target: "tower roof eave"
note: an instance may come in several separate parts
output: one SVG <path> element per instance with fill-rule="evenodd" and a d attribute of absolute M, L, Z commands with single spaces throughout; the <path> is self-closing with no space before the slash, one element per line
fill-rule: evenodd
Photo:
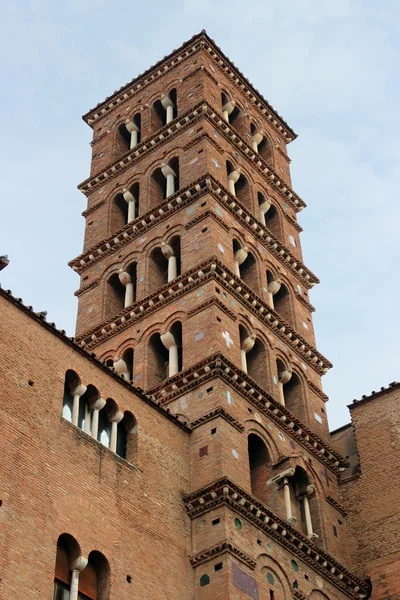
<path fill-rule="evenodd" d="M 209 45 L 213 52 L 220 57 L 243 85 L 250 89 L 256 101 L 262 104 L 275 118 L 288 133 L 290 138 L 288 141 L 292 141 L 298 137 L 294 131 L 283 118 L 254 86 L 250 82 L 242 73 L 230 59 L 226 56 L 213 39 L 209 37 L 205 30 L 195 35 L 179 47 L 129 82 L 124 85 L 118 90 L 84 114 L 82 118 L 87 124 L 91 125 L 97 112 L 100 112 L 102 117 L 119 104 L 121 100 L 118 101 L 119 96 L 127 92 L 130 88 L 136 84 L 138 92 L 143 89 L 142 80 L 153 71 L 180 54 L 189 46 L 194 44 L 203 38 L 204 42 Z M 112 103 L 117 100 L 117 104 Z"/>

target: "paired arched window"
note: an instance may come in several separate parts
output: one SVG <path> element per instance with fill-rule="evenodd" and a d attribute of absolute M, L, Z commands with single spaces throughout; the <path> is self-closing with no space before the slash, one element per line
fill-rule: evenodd
<path fill-rule="evenodd" d="M 181 371 L 183 367 L 182 334 L 182 323 L 177 320 L 168 331 L 161 333 L 155 333 L 151 336 L 148 347 L 149 357 L 148 386 L 149 388 L 157 386 L 167 378 L 172 377 Z"/>
<path fill-rule="evenodd" d="M 160 246 L 152 250 L 150 254 L 148 268 L 148 293 L 153 293 L 167 283 L 178 277 L 181 273 L 181 261 L 180 240 L 180 236 L 173 236 L 168 243 L 164 243 Z"/>
<path fill-rule="evenodd" d="M 137 277 L 137 263 L 132 261 L 126 269 L 120 269 L 118 273 L 114 273 L 107 281 L 104 300 L 105 308 L 104 320 L 107 320 L 131 305 L 136 301 Z"/>
<path fill-rule="evenodd" d="M 160 99 L 154 102 L 151 116 L 152 132 L 156 131 L 176 118 L 177 114 L 177 95 L 175 87 L 167 94 L 163 94 Z"/>
<path fill-rule="evenodd" d="M 139 183 L 134 183 L 129 189 L 125 189 L 114 198 L 111 216 L 111 232 L 115 232 L 136 219 L 139 215 Z"/>
<path fill-rule="evenodd" d="M 82 556 L 79 545 L 71 535 L 67 534 L 63 534 L 58 538 L 55 569 L 54 590 L 53 600 L 69 600 L 72 596 L 73 590 L 78 590 L 76 598 L 79 600 L 108 600 L 110 588 L 110 567 L 108 562 L 104 555 L 98 551 L 91 551 L 87 558 Z"/>
<path fill-rule="evenodd" d="M 134 453 L 133 447 L 137 444 L 132 437 L 136 431 L 136 420 L 128 410 L 123 415 L 114 400 L 110 398 L 104 400 L 95 386 L 91 384 L 84 386 L 79 377 L 73 370 L 67 370 L 65 380 L 62 414 L 64 418 L 123 458 L 128 458 L 133 461 Z M 128 358 L 129 349 L 124 355 Z"/>
<path fill-rule="evenodd" d="M 124 123 L 120 125 L 118 130 L 119 134 L 121 149 L 122 152 L 126 152 L 130 149 L 134 148 L 140 141 L 141 137 L 141 113 L 136 113 L 133 118 L 127 119 Z"/>
<path fill-rule="evenodd" d="M 157 206 L 170 196 L 174 194 L 179 188 L 179 161 L 178 157 L 174 157 L 169 162 L 154 170 L 150 179 L 150 204 L 149 208 L 151 209 Z"/>

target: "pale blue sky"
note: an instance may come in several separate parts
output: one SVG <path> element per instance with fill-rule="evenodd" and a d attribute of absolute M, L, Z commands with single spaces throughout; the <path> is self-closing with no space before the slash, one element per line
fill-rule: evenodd
<path fill-rule="evenodd" d="M 314 318 L 319 349 L 335 366 L 324 379 L 324 388 L 331 398 L 327 408 L 332 429 L 350 420 L 345 404 L 400 377 L 398 296 L 399 230 L 399 44 L 400 6 L 397 0 L 296 0 L 276 1 L 260 0 L 140 2 L 92 0 L 24 1 L 3 4 L 0 41 L 3 90 L 1 99 L 2 131 L 1 158 L 2 178 L 0 254 L 9 253 L 10 265 L 0 276 L 1 284 L 38 310 L 48 310 L 48 318 L 73 335 L 77 303 L 73 293 L 79 286 L 79 277 L 68 268 L 66 262 L 82 251 L 85 199 L 75 188 L 89 173 L 91 130 L 81 120 L 81 115 L 203 28 L 297 132 L 300 137 L 288 147 L 292 162 L 293 188 L 309 205 L 298 218 L 304 229 L 302 240 L 305 262 L 322 280 L 309 296 L 317 309 Z"/>

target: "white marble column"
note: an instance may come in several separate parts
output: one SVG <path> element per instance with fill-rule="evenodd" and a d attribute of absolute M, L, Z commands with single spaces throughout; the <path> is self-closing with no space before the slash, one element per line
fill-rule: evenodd
<path fill-rule="evenodd" d="M 240 265 L 244 263 L 248 256 L 248 248 L 245 246 L 235 252 L 234 257 L 234 263 L 235 273 L 240 279 Z"/>
<path fill-rule="evenodd" d="M 258 153 L 258 146 L 261 142 L 263 138 L 263 136 L 260 132 L 256 132 L 252 137 L 251 139 L 252 143 L 252 148 L 254 151 L 254 152 Z"/>
<path fill-rule="evenodd" d="M 99 415 L 99 411 L 103 409 L 106 403 L 106 401 L 102 398 L 98 398 L 92 405 L 92 421 L 91 436 L 95 439 L 97 440 L 98 434 Z"/>
<path fill-rule="evenodd" d="M 82 556 L 81 556 L 76 559 L 72 561 L 70 565 L 71 577 L 70 591 L 69 600 L 78 600 L 79 576 L 80 572 L 85 568 L 88 562 L 88 559 Z"/>
<path fill-rule="evenodd" d="M 131 280 L 131 276 L 127 272 L 122 269 L 119 269 L 119 279 L 121 283 L 125 288 L 124 308 L 131 306 L 134 302 L 134 286 Z"/>
<path fill-rule="evenodd" d="M 170 123 L 174 118 L 174 109 L 175 107 L 170 97 L 166 95 L 162 94 L 161 97 L 161 103 L 163 107 L 166 111 L 166 124 Z"/>
<path fill-rule="evenodd" d="M 132 121 L 128 119 L 125 123 L 127 129 L 130 134 L 130 149 L 134 148 L 137 145 L 138 141 L 138 137 L 139 129 L 136 124 Z"/>
<path fill-rule="evenodd" d="M 118 375 L 122 375 L 124 380 L 130 382 L 130 373 L 127 365 L 125 361 L 117 356 L 113 356 L 113 366 Z"/>
<path fill-rule="evenodd" d="M 171 246 L 166 244 L 163 241 L 161 248 L 161 250 L 164 256 L 168 261 L 168 277 L 167 281 L 169 282 L 177 277 L 177 259 Z"/>
<path fill-rule="evenodd" d="M 172 377 L 179 372 L 179 368 L 178 347 L 174 337 L 171 332 L 165 332 L 160 335 L 161 341 L 166 349 L 169 351 L 169 355 L 168 376 Z"/>
<path fill-rule="evenodd" d="M 306 490 L 305 494 L 303 496 L 303 504 L 305 519 L 307 536 L 311 539 L 319 538 L 317 537 L 319 536 L 315 533 L 313 531 L 311 516 L 309 501 L 309 496 L 314 493 L 315 489 L 313 485 L 309 485 Z"/>
<path fill-rule="evenodd" d="M 246 355 L 254 346 L 256 338 L 256 334 L 251 334 L 244 339 L 241 344 L 241 360 L 242 370 L 247 373 L 248 372 L 247 363 L 247 359 Z"/>
<path fill-rule="evenodd" d="M 238 168 L 230 173 L 228 176 L 228 189 L 230 193 L 234 196 L 236 196 L 235 184 L 236 184 L 240 177 L 240 169 Z"/>
<path fill-rule="evenodd" d="M 235 102 L 233 99 L 232 101 L 228 101 L 222 108 L 222 115 L 224 120 L 228 123 L 229 123 L 229 117 L 230 115 L 233 111 L 235 107 Z"/>
<path fill-rule="evenodd" d="M 87 387 L 81 384 L 74 389 L 69 392 L 73 398 L 72 416 L 71 421 L 76 427 L 78 425 L 79 407 L 79 401 L 81 396 L 86 393 Z"/>
<path fill-rule="evenodd" d="M 268 303 L 270 307 L 270 308 L 274 309 L 274 303 L 273 296 L 277 293 L 281 287 L 281 279 L 277 279 L 272 281 L 268 284 Z"/>
<path fill-rule="evenodd" d="M 293 516 L 292 511 L 291 499 L 290 490 L 290 486 L 289 481 L 287 477 L 284 477 L 283 481 L 284 501 L 285 503 L 286 519 L 290 524 L 294 524 L 296 522 L 296 518 Z"/>
<path fill-rule="evenodd" d="M 163 174 L 166 179 L 166 198 L 167 198 L 175 193 L 175 179 L 177 176 L 173 169 L 168 165 L 164 164 L 161 166 L 161 170 Z"/>
<path fill-rule="evenodd" d="M 131 222 L 136 219 L 136 204 L 137 200 L 133 195 L 131 192 L 124 188 L 123 193 L 123 197 L 125 201 L 128 205 L 128 209 L 127 224 Z"/>
<path fill-rule="evenodd" d="M 284 387 L 285 384 L 289 382 L 292 376 L 292 371 L 291 367 L 285 367 L 278 375 L 278 379 L 279 377 L 278 383 L 280 399 L 281 404 L 285 406 Z"/>
<path fill-rule="evenodd" d="M 271 204 L 268 200 L 264 200 L 260 205 L 259 203 L 259 219 L 262 225 L 265 226 L 267 225 L 265 216 L 271 206 Z"/>
<path fill-rule="evenodd" d="M 111 429 L 110 450 L 115 453 L 117 448 L 118 423 L 122 420 L 124 415 L 120 412 L 119 411 L 110 417 L 111 427 Z"/>

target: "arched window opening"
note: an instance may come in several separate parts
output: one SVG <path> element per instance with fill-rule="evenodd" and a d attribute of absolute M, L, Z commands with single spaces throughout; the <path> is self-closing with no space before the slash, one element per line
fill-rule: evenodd
<path fill-rule="evenodd" d="M 288 288 L 283 284 L 281 284 L 279 289 L 273 297 L 273 301 L 275 310 L 278 314 L 290 324 L 293 325 L 293 315 L 291 297 Z"/>
<path fill-rule="evenodd" d="M 169 354 L 168 350 L 161 341 L 160 334 L 156 333 L 151 336 L 149 344 L 149 359 L 148 363 L 149 367 L 148 380 L 148 387 L 151 388 L 156 386 L 163 382 L 168 376 L 168 366 Z"/>
<path fill-rule="evenodd" d="M 234 167 L 230 161 L 226 161 L 226 165 L 228 177 L 228 189 L 230 193 L 234 196 L 250 211 L 252 210 L 252 205 L 251 201 L 250 188 L 247 179 L 241 172 L 240 167 Z"/>
<path fill-rule="evenodd" d="M 86 389 L 85 387 L 81 385 L 81 381 L 79 377 L 75 371 L 71 370 L 67 370 L 65 377 L 64 388 L 63 402 L 62 415 L 68 421 L 72 422 L 73 409 L 74 401 L 74 396 L 78 396 L 79 400 L 79 392 L 85 393 Z"/>
<path fill-rule="evenodd" d="M 262 439 L 257 434 L 250 434 L 248 437 L 248 451 L 251 487 L 252 494 L 265 504 L 267 503 L 267 490 L 266 481 L 269 479 L 271 471 L 271 460 L 266 446 Z"/>
<path fill-rule="evenodd" d="M 129 462 L 133 463 L 135 459 L 137 450 L 137 426 L 136 421 L 132 413 L 128 411 L 125 411 L 123 419 L 118 424 L 117 447 L 116 454 L 125 459 Z"/>
<path fill-rule="evenodd" d="M 122 357 L 122 361 L 123 360 L 126 366 L 128 375 L 128 381 L 131 382 L 133 381 L 134 363 L 134 352 L 133 348 L 129 348 L 123 353 Z"/>
<path fill-rule="evenodd" d="M 73 588 L 78 589 L 81 593 L 80 579 L 81 573 L 85 568 L 88 562 L 86 558 L 82 557 L 79 545 L 71 535 L 67 534 L 62 534 L 59 538 L 57 544 L 57 548 L 55 569 L 54 588 L 53 600 L 69 600 L 70 596 L 70 592 Z M 78 600 L 84 600 L 84 596 L 78 592 Z"/>
<path fill-rule="evenodd" d="M 89 384 L 86 389 L 86 391 L 79 399 L 79 406 L 78 421 L 77 426 L 88 434 L 90 435 L 92 431 L 92 412 L 93 408 L 100 397 L 100 395 L 96 387 L 91 384 Z"/>
<path fill-rule="evenodd" d="M 161 168 L 157 168 L 152 174 L 150 178 L 150 204 L 149 208 L 151 209 L 157 206 L 162 203 L 165 198 L 166 194 L 166 179 L 163 174 Z"/>
<path fill-rule="evenodd" d="M 167 282 L 170 282 L 181 274 L 181 263 L 180 240 L 180 236 L 174 236 L 168 244 L 162 243 L 161 249 L 162 255 L 166 258 L 168 262 L 167 269 Z"/>
<path fill-rule="evenodd" d="M 88 563 L 85 569 L 81 572 L 79 583 L 79 592 L 83 594 L 82 598 L 87 598 L 91 600 L 108 600 L 110 589 L 110 577 L 111 573 L 109 563 L 103 554 L 95 550 L 90 552 L 88 559 Z M 80 594 L 77 598 L 80 599 Z"/>
<path fill-rule="evenodd" d="M 285 387 L 290 380 L 292 376 L 292 368 L 288 365 L 285 364 L 282 360 L 278 358 L 276 362 L 277 366 L 278 380 L 279 397 L 281 404 L 286 405 L 286 391 Z"/>
<path fill-rule="evenodd" d="M 264 344 L 258 339 L 256 339 L 254 345 L 250 350 L 247 355 L 248 375 L 263 389 L 268 391 L 269 387 L 269 380 L 267 368 L 268 360 L 266 348 Z"/>
<path fill-rule="evenodd" d="M 124 153 L 133 148 L 140 142 L 141 134 L 141 113 L 136 113 L 132 119 L 127 119 L 124 123 L 120 125 L 118 130 L 119 132 L 121 153 Z"/>
<path fill-rule="evenodd" d="M 113 316 L 119 313 L 124 308 L 125 292 L 125 288 L 120 281 L 118 273 L 114 273 L 107 281 L 105 298 L 105 313 L 104 317 L 106 321 Z"/>
<path fill-rule="evenodd" d="M 221 96 L 222 115 L 224 120 L 232 125 L 238 132 L 242 134 L 242 115 L 240 107 L 236 106 L 235 101 L 231 99 L 222 91 Z"/>
<path fill-rule="evenodd" d="M 111 218 L 111 231 L 114 232 L 122 228 L 127 224 L 135 220 L 139 215 L 139 183 L 134 183 L 129 190 L 125 189 L 115 197 Z"/>
<path fill-rule="evenodd" d="M 150 180 L 150 208 L 153 208 L 157 206 L 170 196 L 174 194 L 179 188 L 179 161 L 178 157 L 175 157 L 167 163 L 163 164 L 152 173 Z"/>
<path fill-rule="evenodd" d="M 100 410 L 99 415 L 98 436 L 97 437 L 98 441 L 108 448 L 111 448 L 112 426 L 112 420 L 114 416 L 118 413 L 118 408 L 114 400 L 108 398 L 103 408 Z"/>
<path fill-rule="evenodd" d="M 273 157 L 272 148 L 268 138 L 264 135 L 258 144 L 258 153 L 261 157 L 263 159 L 271 166 L 273 166 Z"/>
<path fill-rule="evenodd" d="M 152 113 L 152 132 L 156 131 L 172 121 L 177 115 L 177 97 L 176 90 L 174 87 L 167 95 L 163 94 L 160 99 L 154 102 Z"/>
<path fill-rule="evenodd" d="M 272 271 L 268 270 L 266 272 L 267 285 L 268 297 L 268 303 L 271 309 L 275 309 L 274 299 L 276 295 L 279 291 L 281 287 L 281 281 Z"/>
<path fill-rule="evenodd" d="M 251 143 L 253 151 L 257 153 L 259 152 L 259 146 L 262 142 L 264 137 L 263 135 L 253 123 L 251 123 L 250 127 L 251 139 Z"/>
<path fill-rule="evenodd" d="M 148 293 L 151 294 L 165 285 L 168 279 L 168 260 L 162 251 L 161 246 L 152 250 L 149 257 L 148 280 L 147 278 L 148 288 Z"/>
<path fill-rule="evenodd" d="M 271 206 L 271 204 L 267 197 L 262 194 L 263 193 L 258 192 L 258 202 L 259 216 L 259 220 L 263 226 L 266 226 L 266 214 L 269 210 Z"/>
<path fill-rule="evenodd" d="M 257 263 L 252 253 L 248 251 L 247 246 L 242 246 L 235 238 L 233 241 L 234 267 L 236 276 L 241 278 L 245 284 L 257 292 L 259 287 L 258 280 Z"/>
<path fill-rule="evenodd" d="M 289 479 L 290 485 L 291 501 L 292 505 L 293 515 L 298 523 L 298 527 L 311 539 L 320 537 L 314 532 L 311 514 L 311 504 L 314 504 L 315 500 L 315 488 L 311 483 L 307 473 L 303 468 L 297 466 L 293 476 Z"/>
<path fill-rule="evenodd" d="M 286 408 L 296 416 L 301 417 L 299 416 L 303 414 L 304 406 L 303 387 L 300 379 L 296 373 L 292 373 L 290 380 L 284 384 L 283 389 L 284 399 Z"/>
<path fill-rule="evenodd" d="M 267 228 L 271 233 L 273 235 L 278 239 L 282 239 L 281 230 L 281 226 L 279 213 L 275 206 L 271 205 L 268 211 L 265 215 L 265 224 Z"/>

